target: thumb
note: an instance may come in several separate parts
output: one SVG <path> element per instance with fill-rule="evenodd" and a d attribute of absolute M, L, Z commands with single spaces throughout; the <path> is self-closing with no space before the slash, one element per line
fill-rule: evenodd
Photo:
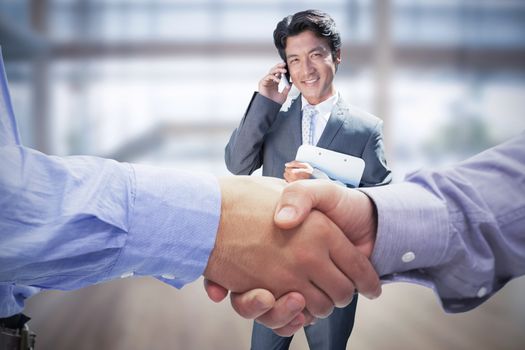
<path fill-rule="evenodd" d="M 316 209 L 324 213 L 333 220 L 335 224 L 339 226 L 337 221 L 329 215 L 332 210 L 334 210 L 344 195 L 344 188 L 336 185 L 327 180 L 302 180 L 291 183 L 284 188 L 281 196 L 276 208 L 274 219 L 276 225 L 283 229 L 288 229 L 296 227 L 304 221 L 312 209 Z"/>
<path fill-rule="evenodd" d="M 248 319 L 254 319 L 264 314 L 271 309 L 275 304 L 275 299 L 273 295 L 270 291 L 262 289 L 254 289 L 244 293 L 231 293 L 231 304 L 235 311 L 241 316 Z"/>

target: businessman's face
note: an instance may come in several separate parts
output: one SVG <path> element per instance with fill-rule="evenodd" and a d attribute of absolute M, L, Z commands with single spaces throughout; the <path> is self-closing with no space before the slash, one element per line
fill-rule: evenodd
<path fill-rule="evenodd" d="M 332 55 L 329 43 L 327 39 L 317 37 L 313 32 L 307 30 L 297 35 L 288 37 L 286 41 L 286 46 L 285 50 L 288 67 L 293 83 L 298 89 L 310 104 L 317 104 L 331 97 L 336 92 L 333 83 L 337 65 L 341 60 L 339 51 L 334 59 Z"/>

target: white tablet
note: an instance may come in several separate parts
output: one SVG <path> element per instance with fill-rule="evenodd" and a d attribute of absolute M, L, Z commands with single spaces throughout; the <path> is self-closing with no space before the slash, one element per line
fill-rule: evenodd
<path fill-rule="evenodd" d="M 364 170 L 365 164 L 364 160 L 358 157 L 353 156 L 310 145 L 301 145 L 297 151 L 296 160 L 302 162 L 306 162 L 325 173 L 331 178 L 337 180 L 354 187 L 358 187 Z"/>

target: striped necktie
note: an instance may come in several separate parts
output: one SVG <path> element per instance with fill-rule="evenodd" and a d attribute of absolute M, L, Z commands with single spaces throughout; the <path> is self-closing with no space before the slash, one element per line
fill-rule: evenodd
<path fill-rule="evenodd" d="M 312 145 L 314 144 L 313 139 L 313 127 L 314 119 L 318 112 L 314 106 L 310 105 L 306 105 L 303 109 L 302 114 L 302 143 Z"/>

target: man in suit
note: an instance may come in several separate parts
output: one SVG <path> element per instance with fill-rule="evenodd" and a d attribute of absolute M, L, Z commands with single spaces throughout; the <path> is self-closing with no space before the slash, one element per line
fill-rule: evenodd
<path fill-rule="evenodd" d="M 287 17 L 278 23 L 274 33 L 274 43 L 284 63 L 277 63 L 259 83 L 259 91 L 254 93 L 244 117 L 239 126 L 233 133 L 226 147 L 225 158 L 228 169 L 235 174 L 250 174 L 262 166 L 263 175 L 283 178 L 289 182 L 307 178 L 317 178 L 326 176 L 308 164 L 294 161 L 298 147 L 305 143 L 359 157 L 365 159 L 365 167 L 360 186 L 372 186 L 386 184 L 391 181 L 391 173 L 384 158 L 381 120 L 346 104 L 337 92 L 333 82 L 341 57 L 341 40 L 334 21 L 328 14 L 314 10 L 306 10 Z M 305 327 L 306 336 L 311 349 L 345 349 L 353 326 L 357 300 L 356 296 L 348 306 L 335 310 L 328 318 L 319 320 L 313 325 Z M 279 336 L 259 323 L 254 323 L 252 338 L 252 349 L 288 349 L 292 338 Z M 281 109 L 292 87 L 279 88 L 280 81 L 288 73 L 300 95 L 292 101 L 288 109 Z"/>

